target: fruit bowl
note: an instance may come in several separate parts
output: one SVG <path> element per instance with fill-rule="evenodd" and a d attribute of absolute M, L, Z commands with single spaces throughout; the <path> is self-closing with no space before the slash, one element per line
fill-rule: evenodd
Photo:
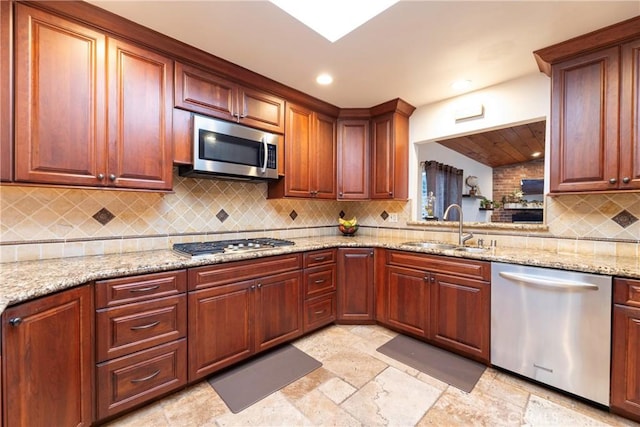
<path fill-rule="evenodd" d="M 339 225 L 339 229 L 342 233 L 343 235 L 348 236 L 353 236 L 356 232 L 357 231 L 359 226 L 357 225 L 347 226 L 340 224 Z"/>

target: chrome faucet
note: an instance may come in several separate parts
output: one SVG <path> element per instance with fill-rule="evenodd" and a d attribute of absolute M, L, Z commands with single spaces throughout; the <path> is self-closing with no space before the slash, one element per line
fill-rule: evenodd
<path fill-rule="evenodd" d="M 463 234 L 463 213 L 462 209 L 460 205 L 454 203 L 448 206 L 443 215 L 443 219 L 447 219 L 449 211 L 453 208 L 457 208 L 459 215 L 459 246 L 464 246 L 465 242 L 473 237 L 472 233 Z"/>

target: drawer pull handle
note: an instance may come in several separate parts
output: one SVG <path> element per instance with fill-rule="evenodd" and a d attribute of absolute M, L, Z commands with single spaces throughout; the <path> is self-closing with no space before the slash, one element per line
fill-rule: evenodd
<path fill-rule="evenodd" d="M 131 289 L 128 291 L 131 293 L 135 293 L 146 292 L 158 289 L 159 287 L 159 285 L 154 285 L 156 286 L 151 286 L 143 288 Z"/>
<path fill-rule="evenodd" d="M 319 257 L 315 257 L 314 260 L 315 261 L 322 261 L 326 259 L 326 257 L 324 256 L 317 256 Z"/>
<path fill-rule="evenodd" d="M 326 310 L 321 310 L 320 311 L 316 311 L 313 313 L 317 315 L 325 313 Z"/>
<path fill-rule="evenodd" d="M 314 283 L 317 284 L 323 283 L 327 280 L 323 279 L 317 279 L 319 280 L 315 280 Z"/>
<path fill-rule="evenodd" d="M 146 377 L 142 377 L 144 378 L 130 380 L 131 383 L 138 383 L 142 382 L 147 381 L 157 376 L 158 376 L 161 371 L 159 370 L 158 370 Z"/>
<path fill-rule="evenodd" d="M 130 327 L 131 330 L 139 330 L 148 329 L 157 326 L 160 322 L 161 321 L 157 321 L 146 325 L 136 326 Z"/>

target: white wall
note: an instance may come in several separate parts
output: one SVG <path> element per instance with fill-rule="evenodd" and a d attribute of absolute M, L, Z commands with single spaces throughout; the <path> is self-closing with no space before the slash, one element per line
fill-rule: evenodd
<path fill-rule="evenodd" d="M 414 148 L 410 150 L 409 169 L 410 182 L 409 187 L 410 198 L 414 200 L 413 219 L 417 219 L 419 210 L 419 177 L 420 145 L 438 140 L 521 124 L 547 119 L 546 141 L 549 139 L 550 87 L 550 79 L 542 73 L 535 73 L 484 89 L 439 102 L 418 107 L 410 119 L 410 132 L 409 139 Z M 462 108 L 479 104 L 484 105 L 484 115 L 480 118 L 456 122 L 455 117 L 456 111 Z M 548 158 L 550 144 L 546 144 L 545 158 Z M 548 161 L 545 165 L 545 176 L 548 177 Z M 548 186 L 548 178 L 544 184 Z"/>

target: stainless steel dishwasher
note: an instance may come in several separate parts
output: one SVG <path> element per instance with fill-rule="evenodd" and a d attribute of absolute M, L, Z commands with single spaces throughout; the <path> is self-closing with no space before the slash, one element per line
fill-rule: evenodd
<path fill-rule="evenodd" d="M 590 274 L 493 262 L 492 266 L 491 319 L 491 364 L 609 407 L 612 277 Z"/>

